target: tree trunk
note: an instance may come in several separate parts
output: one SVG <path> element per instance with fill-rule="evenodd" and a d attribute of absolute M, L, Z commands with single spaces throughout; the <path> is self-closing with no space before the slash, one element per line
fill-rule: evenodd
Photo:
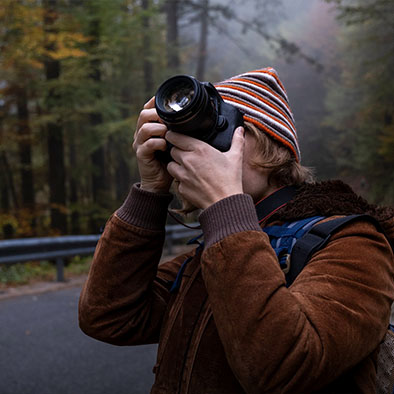
<path fill-rule="evenodd" d="M 0 207 L 2 212 L 9 212 L 11 207 L 9 193 L 8 183 L 6 177 L 7 172 L 6 171 L 5 162 L 6 158 L 4 152 L 0 152 L 0 193 L 1 203 Z"/>
<path fill-rule="evenodd" d="M 205 77 L 205 70 L 207 58 L 207 49 L 208 33 L 209 11 L 209 0 L 202 0 L 201 3 L 200 26 L 200 39 L 199 43 L 198 52 L 197 67 L 196 76 L 198 80 L 203 81 Z"/>
<path fill-rule="evenodd" d="M 166 17 L 167 25 L 167 63 L 168 67 L 171 71 L 174 74 L 178 73 L 180 64 L 179 56 L 178 27 L 178 20 L 179 0 L 167 0 L 165 4 Z"/>
<path fill-rule="evenodd" d="M 69 179 L 69 188 L 70 192 L 69 197 L 71 208 L 71 234 L 80 234 L 80 218 L 78 206 L 78 183 L 76 179 L 75 174 L 70 174 Z M 76 134 L 69 130 L 71 137 L 69 140 L 69 164 L 71 169 L 77 168 L 76 146 L 75 142 Z"/>
<path fill-rule="evenodd" d="M 24 87 L 16 88 L 17 113 L 18 121 L 17 127 L 18 137 L 18 144 L 20 168 L 21 186 L 21 195 L 22 207 L 32 211 L 34 207 L 35 200 L 34 195 L 34 188 L 32 164 L 32 156 L 31 145 L 32 141 L 31 136 L 31 131 L 29 121 L 29 115 L 27 93 Z M 32 223 L 34 227 L 34 220 Z"/>
<path fill-rule="evenodd" d="M 129 165 L 128 164 L 128 160 L 130 160 L 129 149 L 124 149 L 124 151 L 120 149 L 120 153 L 116 155 L 114 159 L 115 165 L 115 197 L 118 202 L 122 202 L 126 196 L 130 188 L 132 181 L 132 177 Z M 122 89 L 122 103 L 130 103 L 132 99 L 132 89 L 128 87 Z M 118 150 L 119 145 L 128 147 L 130 144 L 128 137 L 120 136 L 116 141 L 115 149 Z M 129 105 L 125 105 L 121 110 L 122 118 L 125 119 L 131 117 Z"/>
<path fill-rule="evenodd" d="M 7 176 L 8 167 L 5 152 L 0 152 L 0 214 L 5 213 L 6 214 L 10 212 L 11 205 L 10 200 L 10 192 L 6 176 Z M 3 223 L 0 229 L 2 233 L 4 238 L 7 239 L 12 238 L 14 233 L 14 229 L 12 225 L 8 223 Z"/>
<path fill-rule="evenodd" d="M 15 185 L 12 171 L 7 158 L 6 152 L 2 152 L 1 157 L 1 161 L 0 166 L 2 174 L 2 186 L 6 187 L 7 193 L 7 199 L 9 202 L 9 208 L 11 208 L 13 202 L 13 207 L 17 209 L 19 208 Z M 12 201 L 10 198 L 11 195 Z"/>
<path fill-rule="evenodd" d="M 93 166 L 92 179 L 92 185 L 93 201 L 99 204 L 104 201 L 104 196 L 106 193 L 106 189 L 108 185 L 106 183 L 106 174 L 107 172 L 105 162 L 105 150 L 104 146 L 99 146 L 96 150 L 92 152 L 91 157 L 91 161 Z M 90 116 L 90 123 L 93 129 L 99 125 L 103 123 L 102 117 L 101 113 L 91 113 Z"/>
<path fill-rule="evenodd" d="M 116 197 L 117 201 L 123 201 L 127 195 L 131 185 L 131 176 L 129 167 L 123 155 L 119 155 L 121 156 L 117 158 L 115 178 L 116 184 Z"/>
<path fill-rule="evenodd" d="M 97 233 L 104 224 L 104 219 L 100 218 L 101 214 L 100 211 L 108 205 L 107 191 L 110 186 L 107 181 L 108 177 L 106 162 L 105 147 L 103 142 L 96 150 L 91 153 L 92 173 L 92 197 L 94 204 L 93 210 L 90 214 L 90 231 Z M 101 60 L 96 56 L 90 63 L 91 70 L 90 73 L 90 77 L 94 82 L 96 93 L 96 98 L 102 98 L 101 85 Z M 100 20 L 96 17 L 90 22 L 90 33 L 91 39 L 90 44 L 93 55 L 94 54 L 100 42 L 101 31 Z M 93 134 L 96 127 L 103 123 L 103 118 L 101 112 L 92 112 L 89 117 Z"/>
<path fill-rule="evenodd" d="M 67 233 L 66 195 L 64 152 L 63 129 L 59 120 L 58 122 L 48 122 L 47 127 L 48 169 L 48 180 L 50 192 L 49 200 L 50 204 L 51 226 L 54 231 L 63 234 Z M 57 31 L 53 26 L 57 18 L 56 9 L 56 0 L 44 0 L 45 13 L 44 15 L 45 33 L 53 33 Z M 58 79 L 60 75 L 60 65 L 59 61 L 48 57 L 45 62 L 45 68 L 46 80 L 50 81 Z M 46 110 L 50 113 L 58 106 L 61 98 L 53 87 L 48 91 Z M 55 44 L 49 41 L 46 45 L 46 49 L 51 50 L 55 50 Z"/>
<path fill-rule="evenodd" d="M 91 158 L 93 166 L 92 184 L 93 198 L 93 202 L 99 202 L 101 193 L 105 188 L 105 152 L 103 146 L 100 146 L 92 153 Z M 96 98 L 101 98 L 101 79 L 100 60 L 96 56 L 91 62 L 90 78 L 95 82 Z M 91 44 L 91 48 L 95 51 L 99 44 L 100 40 L 100 22 L 97 18 L 92 20 L 90 26 Z M 94 112 L 90 114 L 90 123 L 93 129 L 103 123 L 102 114 L 98 112 Z"/>
<path fill-rule="evenodd" d="M 147 100 L 153 96 L 153 65 L 151 57 L 152 55 L 150 31 L 150 18 L 148 14 L 150 6 L 151 0 L 142 0 L 141 6 L 143 11 L 142 24 L 143 31 L 142 44 L 142 48 L 144 80 L 145 100 Z"/>
<path fill-rule="evenodd" d="M 8 160 L 6 151 L 2 151 L 0 154 L 0 173 L 2 196 L 2 208 L 4 211 L 8 211 L 13 208 L 17 210 L 19 206 L 14 179 L 14 175 Z"/>

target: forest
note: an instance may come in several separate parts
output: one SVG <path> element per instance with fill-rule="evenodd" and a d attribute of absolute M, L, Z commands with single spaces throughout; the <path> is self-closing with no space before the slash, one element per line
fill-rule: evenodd
<path fill-rule="evenodd" d="M 248 70 L 270 66 L 277 69 L 287 89 L 297 124 L 303 164 L 314 168 L 318 179 L 337 178 L 347 181 L 359 193 L 373 203 L 393 205 L 394 201 L 394 2 L 390 0 L 318 0 L 311 2 L 294 0 L 0 0 L 0 239 L 39 236 L 98 233 L 114 210 L 120 206 L 132 184 L 138 181 L 138 171 L 131 145 L 136 121 L 141 108 L 166 78 L 179 73 L 194 75 L 200 80 L 215 82 Z"/>

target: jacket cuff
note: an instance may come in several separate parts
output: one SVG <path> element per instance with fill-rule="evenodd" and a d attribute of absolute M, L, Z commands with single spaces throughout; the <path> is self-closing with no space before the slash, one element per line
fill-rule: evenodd
<path fill-rule="evenodd" d="M 115 212 L 116 216 L 129 224 L 139 227 L 152 230 L 162 230 L 166 222 L 168 206 L 173 197 L 171 193 L 156 193 L 150 192 L 140 189 L 140 184 L 134 184 L 122 206 Z"/>
<path fill-rule="evenodd" d="M 253 201 L 250 195 L 246 194 L 236 194 L 219 201 L 203 211 L 199 217 L 204 235 L 204 241 L 206 248 L 232 234 L 251 230 L 258 231 L 262 231 L 258 223 L 258 219 Z"/>

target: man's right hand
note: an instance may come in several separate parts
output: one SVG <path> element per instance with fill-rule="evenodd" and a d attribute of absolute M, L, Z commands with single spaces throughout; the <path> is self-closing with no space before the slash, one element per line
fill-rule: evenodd
<path fill-rule="evenodd" d="M 155 151 L 165 151 L 167 144 L 164 137 L 168 129 L 164 124 L 160 123 L 160 119 L 156 111 L 154 103 L 154 97 L 144 105 L 144 109 L 142 110 L 138 119 L 136 131 L 134 135 L 133 149 L 135 150 L 136 154 L 139 171 L 141 179 L 141 189 L 152 192 L 161 193 L 168 193 L 170 187 L 173 180 L 173 178 L 168 172 L 166 168 L 166 164 L 159 161 L 155 156 Z"/>

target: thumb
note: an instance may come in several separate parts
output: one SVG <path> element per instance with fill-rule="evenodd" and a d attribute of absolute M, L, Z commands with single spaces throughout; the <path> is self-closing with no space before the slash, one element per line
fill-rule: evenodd
<path fill-rule="evenodd" d="M 245 132 L 243 127 L 238 127 L 235 131 L 233 136 L 231 148 L 230 147 L 229 153 L 236 154 L 236 155 L 240 154 L 243 155 L 244 145 L 245 140 L 244 136 Z"/>
<path fill-rule="evenodd" d="M 154 96 L 146 102 L 143 108 L 146 109 L 150 109 L 155 107 L 155 96 Z"/>

